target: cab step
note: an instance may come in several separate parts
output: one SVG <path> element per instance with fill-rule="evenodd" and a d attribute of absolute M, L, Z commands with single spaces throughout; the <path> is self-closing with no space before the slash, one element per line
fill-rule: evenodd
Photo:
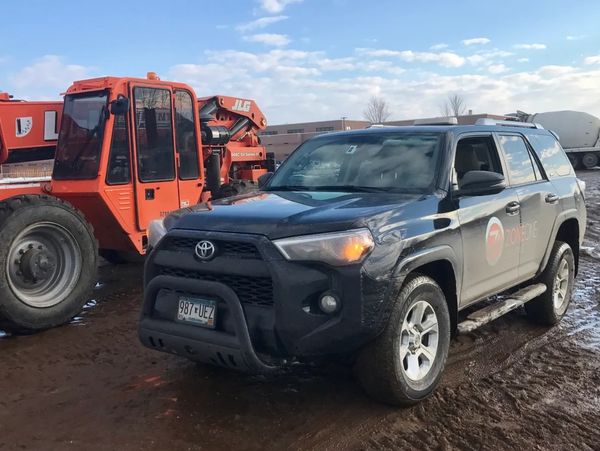
<path fill-rule="evenodd" d="M 494 303 L 472 313 L 463 321 L 458 324 L 458 333 L 468 333 L 523 305 L 527 302 L 542 294 L 547 290 L 547 286 L 542 283 L 538 283 L 526 287 L 513 294 L 510 298 Z"/>

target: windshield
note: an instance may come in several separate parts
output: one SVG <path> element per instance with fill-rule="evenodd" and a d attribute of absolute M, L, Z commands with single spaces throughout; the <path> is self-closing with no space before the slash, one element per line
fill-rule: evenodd
<path fill-rule="evenodd" d="M 105 123 L 107 116 L 107 91 L 70 95 L 65 96 L 64 108 L 54 165 L 53 177 L 57 179 L 93 179 L 97 177 Z"/>
<path fill-rule="evenodd" d="M 442 138 L 442 133 L 390 132 L 389 133 L 340 135 L 314 139 L 303 144 L 289 157 L 275 173 L 266 190 L 349 191 L 427 192 L 432 190 L 436 175 Z"/>

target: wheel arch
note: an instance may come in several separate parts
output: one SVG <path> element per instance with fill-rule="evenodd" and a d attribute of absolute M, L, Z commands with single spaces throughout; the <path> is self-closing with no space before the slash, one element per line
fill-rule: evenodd
<path fill-rule="evenodd" d="M 575 217 L 565 214 L 556 221 L 553 235 L 553 239 L 549 241 L 546 252 L 538 273 L 541 274 L 545 269 L 547 265 L 555 242 L 560 241 L 565 242 L 570 245 L 574 255 L 575 263 L 575 274 L 577 275 L 579 266 L 580 244 L 580 227 L 579 220 Z"/>
<path fill-rule="evenodd" d="M 560 226 L 555 237 L 555 241 L 561 241 L 566 243 L 570 246 L 572 250 L 574 255 L 575 265 L 575 276 L 578 272 L 580 247 L 579 249 L 579 221 L 575 218 L 571 218 L 564 221 Z"/>
<path fill-rule="evenodd" d="M 402 282 L 398 288 L 399 293 L 408 276 L 416 273 L 430 277 L 437 282 L 444 294 L 448 305 L 451 323 L 451 332 L 457 331 L 458 317 L 459 295 L 461 287 L 462 273 L 458 264 L 458 260 L 452 248 L 446 245 L 442 245 L 416 253 L 405 258 L 398 267 L 397 274 Z"/>

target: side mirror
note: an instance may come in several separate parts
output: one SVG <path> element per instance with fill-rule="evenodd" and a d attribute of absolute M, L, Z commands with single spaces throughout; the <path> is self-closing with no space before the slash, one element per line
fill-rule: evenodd
<path fill-rule="evenodd" d="M 273 176 L 273 172 L 269 172 L 258 177 L 258 188 L 260 189 L 264 188 L 269 181 L 272 177 Z"/>
<path fill-rule="evenodd" d="M 129 110 L 130 106 L 130 102 L 128 98 L 120 94 L 116 99 L 110 102 L 110 113 L 114 115 L 125 115 Z"/>
<path fill-rule="evenodd" d="M 486 171 L 480 171 L 474 170 L 465 173 L 459 185 L 458 195 L 477 196 L 496 194 L 502 191 L 506 188 L 506 181 L 504 176 L 498 173 Z"/>

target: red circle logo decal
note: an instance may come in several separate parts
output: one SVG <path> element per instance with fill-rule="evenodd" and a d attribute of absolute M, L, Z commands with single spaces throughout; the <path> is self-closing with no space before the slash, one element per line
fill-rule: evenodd
<path fill-rule="evenodd" d="M 504 245 L 504 229 L 500 220 L 495 217 L 491 217 L 488 223 L 486 231 L 486 259 L 489 265 L 493 266 L 499 261 L 502 256 Z"/>

